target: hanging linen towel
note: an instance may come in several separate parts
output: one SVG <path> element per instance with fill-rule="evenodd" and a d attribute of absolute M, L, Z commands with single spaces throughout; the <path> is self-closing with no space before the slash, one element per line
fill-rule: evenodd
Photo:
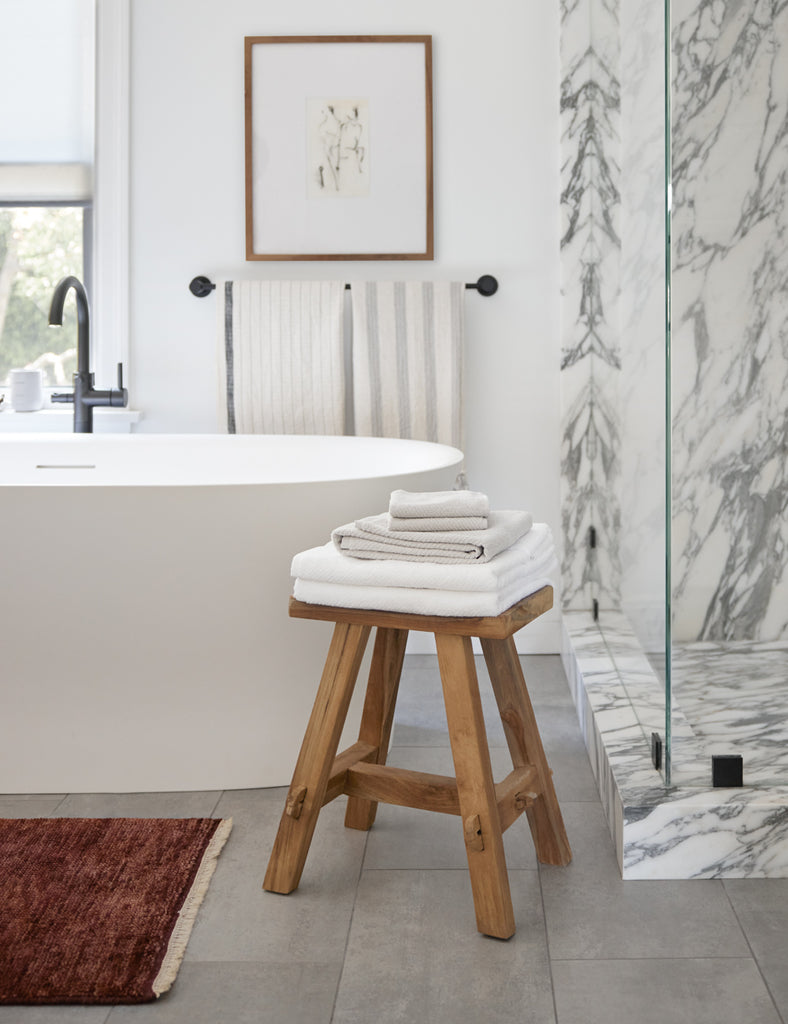
<path fill-rule="evenodd" d="M 356 435 L 395 437 L 424 440 L 462 447 L 463 383 L 464 284 L 457 282 L 352 282 L 351 287 L 353 326 L 353 406 Z"/>
<path fill-rule="evenodd" d="M 221 287 L 219 335 L 220 418 L 228 433 L 315 434 L 329 435 L 344 434 L 345 384 L 343 341 L 344 283 L 337 281 L 225 281 Z"/>

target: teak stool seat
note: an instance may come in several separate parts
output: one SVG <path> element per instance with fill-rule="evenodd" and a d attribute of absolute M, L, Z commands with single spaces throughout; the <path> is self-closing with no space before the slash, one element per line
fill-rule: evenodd
<path fill-rule="evenodd" d="M 289 611 L 292 617 L 333 621 L 335 626 L 323 673 L 292 780 L 263 885 L 268 892 L 289 893 L 298 886 L 321 807 L 343 793 L 349 796 L 344 825 L 365 831 L 373 825 L 378 801 L 459 815 L 464 832 L 478 931 L 491 936 L 508 939 L 516 930 L 501 834 L 526 811 L 539 862 L 561 866 L 571 861 L 571 851 L 512 635 L 553 606 L 552 588 L 545 587 L 495 617 L 439 617 L 308 604 L 291 597 Z M 410 629 L 434 632 L 456 778 L 385 766 L 407 636 Z M 501 783 L 494 783 L 470 638 L 479 636 L 512 758 L 514 769 Z M 337 756 L 337 748 L 371 626 L 377 629 L 358 741 Z"/>

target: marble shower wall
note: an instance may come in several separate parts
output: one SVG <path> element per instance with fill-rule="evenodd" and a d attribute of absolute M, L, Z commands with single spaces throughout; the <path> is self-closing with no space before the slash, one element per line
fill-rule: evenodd
<path fill-rule="evenodd" d="M 673 299 L 673 543 L 675 634 L 678 640 L 778 640 L 788 635 L 788 201 L 788 2 L 777 0 L 742 3 L 737 0 L 673 0 L 673 122 L 674 126 Z"/>
<path fill-rule="evenodd" d="M 620 235 L 618 223 L 620 202 L 619 126 L 620 108 L 617 0 L 564 0 L 562 7 L 561 163 L 562 259 L 562 392 L 563 414 L 562 461 L 563 606 L 569 609 L 590 609 L 595 598 L 602 607 L 618 607 L 620 600 L 619 530 L 620 420 L 618 408 L 618 384 L 621 362 L 618 322 Z M 593 550 L 589 544 L 589 529 L 595 527 L 598 543 Z"/>
<path fill-rule="evenodd" d="M 674 636 L 677 640 L 788 638 L 788 108 L 788 0 L 672 0 L 673 239 L 672 510 Z M 650 647 L 663 632 L 665 430 L 664 426 L 663 5 L 652 0 L 565 0 L 562 9 L 562 200 L 563 336 L 562 340 L 564 608 L 588 609 L 595 597 L 602 607 L 623 608 Z M 598 547 L 588 549 L 588 526 L 596 526 Z"/>

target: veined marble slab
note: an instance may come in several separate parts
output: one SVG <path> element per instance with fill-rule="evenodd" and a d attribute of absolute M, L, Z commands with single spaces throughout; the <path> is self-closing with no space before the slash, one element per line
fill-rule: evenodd
<path fill-rule="evenodd" d="M 618 536 L 620 521 L 617 489 L 620 449 L 620 428 L 617 393 L 621 362 L 619 328 L 620 197 L 619 122 L 620 113 L 618 3 L 614 0 L 563 0 L 561 38 L 561 247 L 563 319 L 561 373 L 563 438 L 561 459 L 563 559 L 562 570 L 562 599 L 565 607 L 588 608 L 595 599 L 608 604 L 619 602 Z M 598 542 L 593 550 L 588 543 L 589 527 L 596 529 Z"/>
<path fill-rule="evenodd" d="M 598 603 L 650 616 L 649 600 L 662 573 L 666 513 L 672 518 L 674 637 L 685 640 L 788 639 L 788 475 L 786 421 L 788 386 L 788 202 L 788 7 L 785 3 L 743 4 L 729 0 L 672 0 L 672 115 L 672 508 L 665 513 L 665 354 L 663 5 L 641 0 L 561 0 L 562 341 L 562 500 L 564 608 L 579 609 Z M 591 524 L 597 529 L 598 548 L 586 543 Z"/>
<path fill-rule="evenodd" d="M 788 9 L 787 5 L 673 0 L 673 283 L 673 602 L 677 640 L 788 639 L 788 464 L 786 460 L 786 412 L 788 408 L 788 205 L 785 200 L 788 171 Z"/>
<path fill-rule="evenodd" d="M 683 711 L 708 754 L 741 754 L 744 762 L 744 780 L 746 785 L 779 785 L 788 783 L 788 718 L 785 713 L 788 702 L 788 642 L 740 642 L 704 642 L 675 645 L 673 654 L 672 675 L 673 687 Z"/>
<path fill-rule="evenodd" d="M 622 613 L 602 611 L 600 627 L 586 612 L 565 613 L 563 661 L 624 879 L 788 877 L 788 783 L 764 785 L 763 760 L 779 744 L 777 718 L 762 711 L 770 707 L 767 690 L 776 693 L 781 665 L 788 659 L 788 644 L 767 645 L 763 652 L 749 650 L 753 660 L 746 670 L 753 679 L 752 693 L 745 691 L 752 708 L 761 707 L 762 739 L 756 742 L 757 725 L 744 707 L 745 735 L 740 749 L 732 749 L 732 713 L 716 713 L 726 686 L 731 690 L 736 679 L 740 691 L 747 650 L 733 651 L 736 661 L 727 674 L 721 658 L 726 652 L 696 644 L 676 655 L 679 667 L 685 659 L 686 693 L 678 685 L 672 711 L 673 761 L 670 787 L 651 762 L 651 731 L 665 737 L 664 688 Z M 745 787 L 717 790 L 711 786 L 711 753 L 742 753 L 745 759 Z M 692 719 L 701 704 L 715 710 L 714 715 Z"/>

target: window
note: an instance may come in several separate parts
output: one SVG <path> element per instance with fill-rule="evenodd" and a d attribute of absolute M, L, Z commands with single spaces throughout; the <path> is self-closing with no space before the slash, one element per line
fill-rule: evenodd
<path fill-rule="evenodd" d="M 73 274 L 83 280 L 88 288 L 90 206 L 76 205 L 0 206 L 0 385 L 8 385 L 10 371 L 15 368 L 40 369 L 44 372 L 44 385 L 50 387 L 68 387 L 76 368 L 76 306 L 67 306 L 63 330 L 51 331 L 48 327 L 48 313 L 54 287 L 64 275 Z"/>
<path fill-rule="evenodd" d="M 68 387 L 75 367 L 76 315 L 69 303 L 63 331 L 49 331 L 48 314 L 53 289 L 60 278 L 70 273 L 81 279 L 92 297 L 93 218 L 96 49 L 96 0 L 5 0 L 0 48 L 0 93 L 14 100 L 0 105 L 0 386 L 7 384 L 11 368 L 42 368 L 48 387 Z"/>

